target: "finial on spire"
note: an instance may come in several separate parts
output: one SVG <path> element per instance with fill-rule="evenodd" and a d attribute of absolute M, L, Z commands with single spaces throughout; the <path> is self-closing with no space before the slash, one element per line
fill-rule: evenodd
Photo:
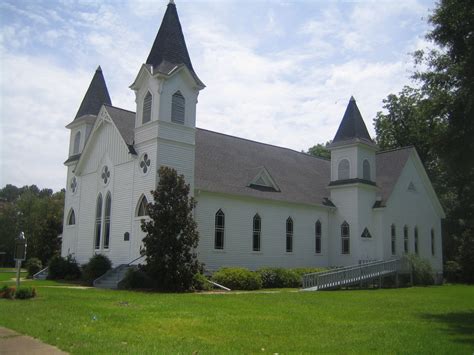
<path fill-rule="evenodd" d="M 99 65 L 96 70 L 96 72 L 101 72 L 102 70 L 100 65 Z"/>
<path fill-rule="evenodd" d="M 175 5 L 175 4 L 174 0 L 169 0 L 169 4 Z"/>
<path fill-rule="evenodd" d="M 350 101 L 354 101 L 355 102 L 356 101 L 354 97 L 352 96 L 351 95 Z"/>

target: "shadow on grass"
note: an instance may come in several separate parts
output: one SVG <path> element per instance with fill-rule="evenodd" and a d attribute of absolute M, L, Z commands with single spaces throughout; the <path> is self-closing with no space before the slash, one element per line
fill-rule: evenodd
<path fill-rule="evenodd" d="M 453 341 L 471 345 L 474 345 L 474 311 L 468 311 L 464 312 L 458 312 L 442 314 L 423 314 L 421 317 L 426 320 L 439 323 L 443 325 L 442 329 L 451 336 Z"/>

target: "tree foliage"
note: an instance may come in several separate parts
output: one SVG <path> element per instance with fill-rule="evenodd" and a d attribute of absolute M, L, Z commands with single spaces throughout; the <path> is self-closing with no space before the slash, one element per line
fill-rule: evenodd
<path fill-rule="evenodd" d="M 160 167 L 159 172 L 159 183 L 156 190 L 152 191 L 154 202 L 148 204 L 148 212 L 150 219 L 142 222 L 142 230 L 147 233 L 143 240 L 146 259 L 145 271 L 156 283 L 157 289 L 173 291 L 184 291 L 192 288 L 194 276 L 203 268 L 198 261 L 194 249 L 198 246 L 199 237 L 196 223 L 193 217 L 193 210 L 196 205 L 195 199 L 189 196 L 190 186 L 185 183 L 184 176 L 177 174 L 176 170 L 168 167 Z"/>
<path fill-rule="evenodd" d="M 474 246 L 474 78 L 474 3 L 470 0 L 442 0 L 429 18 L 432 29 L 427 38 L 437 47 L 427 51 L 417 51 L 414 55 L 416 70 L 413 78 L 419 86 L 415 88 L 406 87 L 397 95 L 389 95 L 383 103 L 387 113 L 378 113 L 375 122 L 378 142 L 382 148 L 398 147 L 410 144 L 415 146 L 423 161 L 437 191 L 447 215 L 443 230 L 445 235 L 445 261 L 456 260 L 461 267 L 464 281 L 474 282 L 473 264 Z"/>
<path fill-rule="evenodd" d="M 7 185 L 0 190 L 0 197 L 3 201 L 0 213 L 0 251 L 4 251 L 7 253 L 6 262 L 10 264 L 13 260 L 13 256 L 14 240 L 22 230 L 27 238 L 28 247 L 27 252 L 27 258 L 39 258 L 43 264 L 47 264 L 48 260 L 60 251 L 60 240 L 58 237 L 62 232 L 63 209 L 64 203 L 64 191 L 55 193 L 50 189 L 44 189 L 40 190 L 36 185 L 26 186 L 19 188 L 13 185 Z"/>
<path fill-rule="evenodd" d="M 319 143 L 309 148 L 307 152 L 306 153 L 314 156 L 326 159 L 330 159 L 331 155 L 329 149 L 326 149 L 327 145 L 331 143 L 331 141 L 329 141 L 324 144 Z"/>

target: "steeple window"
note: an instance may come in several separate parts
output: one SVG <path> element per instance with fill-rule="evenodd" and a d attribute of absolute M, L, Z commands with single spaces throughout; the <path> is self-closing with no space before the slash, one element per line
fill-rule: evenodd
<path fill-rule="evenodd" d="M 76 224 L 75 219 L 75 213 L 73 209 L 71 208 L 68 215 L 67 221 L 67 225 L 74 225 Z"/>
<path fill-rule="evenodd" d="M 75 135 L 74 140 L 73 153 L 74 155 L 79 153 L 80 145 L 81 134 L 79 130 Z"/>
<path fill-rule="evenodd" d="M 349 224 L 345 221 L 344 221 L 341 226 L 341 253 L 344 254 L 350 254 L 350 229 Z"/>
<path fill-rule="evenodd" d="M 363 161 L 363 179 L 366 180 L 371 180 L 371 173 L 370 164 L 368 160 L 367 159 Z"/>
<path fill-rule="evenodd" d="M 175 123 L 184 124 L 185 120 L 185 99 L 179 90 L 177 92 L 173 94 L 172 98 L 171 117 L 171 121 Z"/>
<path fill-rule="evenodd" d="M 152 96 L 150 93 L 151 92 L 147 92 L 143 101 L 143 109 L 142 120 L 142 124 L 144 124 L 150 121 L 151 119 Z"/>
<path fill-rule="evenodd" d="M 340 161 L 338 165 L 338 180 L 345 180 L 349 179 L 350 173 L 350 165 L 348 160 L 346 159 L 344 159 Z"/>

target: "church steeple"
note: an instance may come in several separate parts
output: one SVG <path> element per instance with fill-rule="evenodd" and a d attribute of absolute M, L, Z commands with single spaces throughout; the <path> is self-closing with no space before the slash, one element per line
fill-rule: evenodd
<path fill-rule="evenodd" d="M 99 112 L 103 104 L 111 105 L 111 101 L 105 81 L 100 65 L 96 71 L 94 75 L 87 91 L 83 99 L 75 118 L 76 119 L 82 116 L 89 115 L 97 115 Z"/>
<path fill-rule="evenodd" d="M 205 86 L 198 77 L 193 68 L 187 48 L 175 4 L 173 0 L 170 0 L 165 13 L 160 27 L 146 62 L 146 64 L 151 65 L 154 71 L 158 71 L 165 74 L 169 74 L 176 66 L 185 65 L 199 85 Z"/>
<path fill-rule="evenodd" d="M 374 144 L 372 140 L 358 108 L 355 100 L 352 95 L 347 107 L 342 120 L 335 136 L 333 140 L 332 144 L 340 142 L 347 142 L 355 140 L 359 140 Z"/>

